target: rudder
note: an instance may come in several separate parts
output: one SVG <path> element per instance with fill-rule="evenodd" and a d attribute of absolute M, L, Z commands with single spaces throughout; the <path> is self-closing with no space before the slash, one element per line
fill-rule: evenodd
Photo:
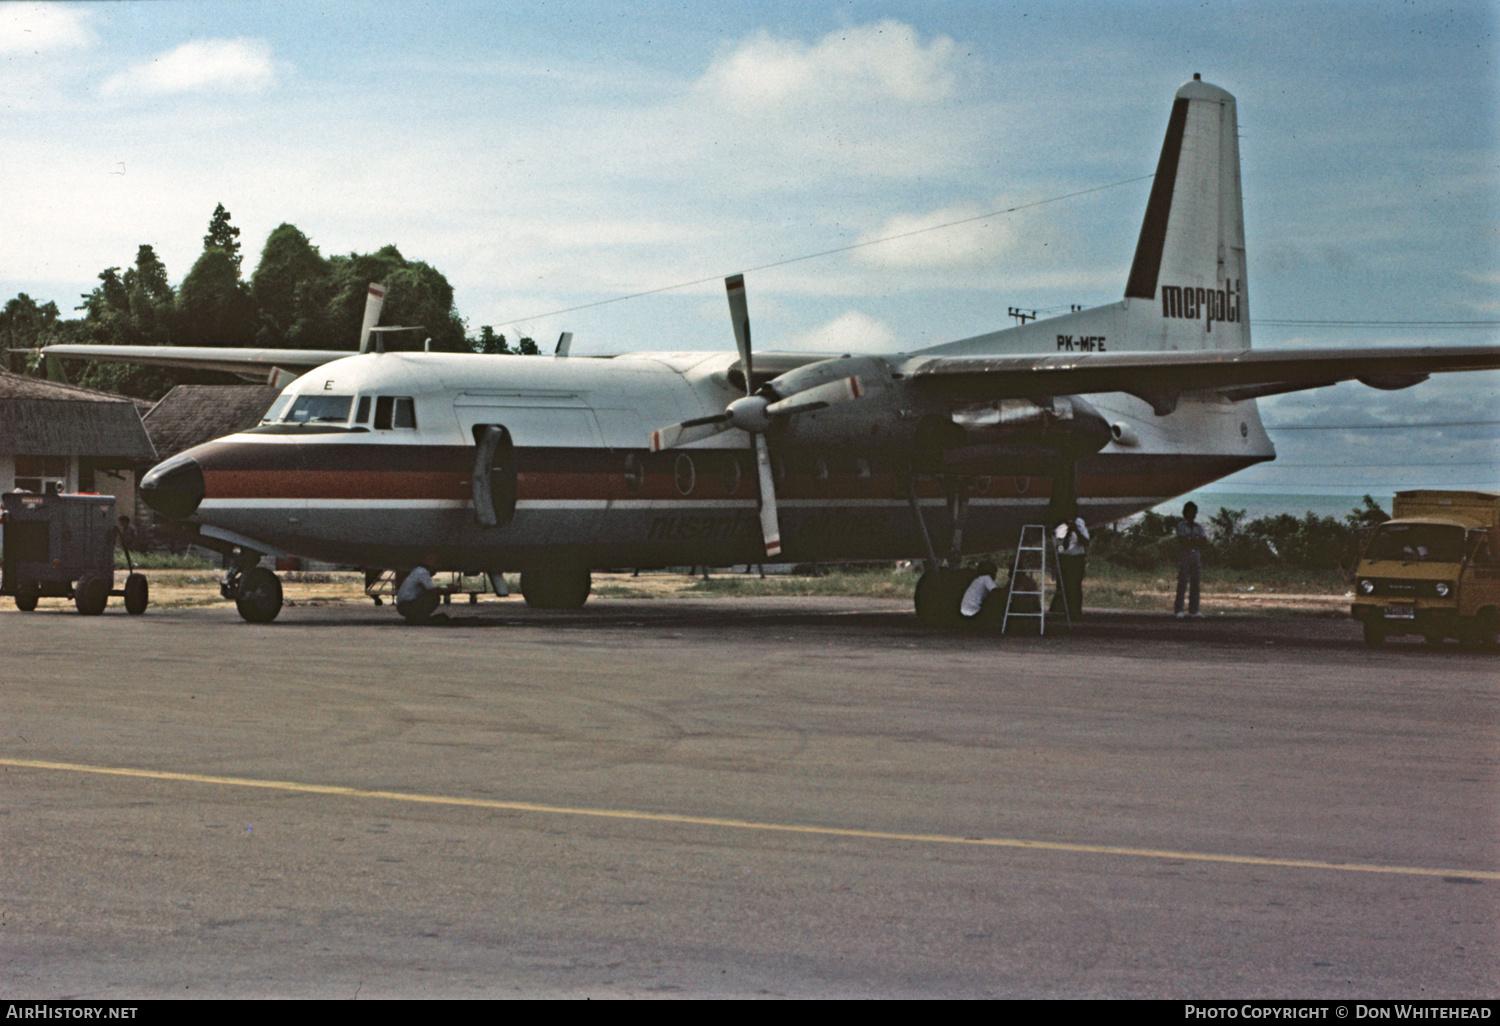
<path fill-rule="evenodd" d="M 1249 312 L 1235 97 L 1197 77 L 1178 89 L 1125 291 L 1131 337 L 1150 349 L 1239 349 L 1250 348 Z"/>

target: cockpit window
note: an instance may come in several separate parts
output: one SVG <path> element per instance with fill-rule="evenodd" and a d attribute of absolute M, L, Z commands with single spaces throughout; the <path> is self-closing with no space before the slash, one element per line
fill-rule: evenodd
<path fill-rule="evenodd" d="M 271 423 L 279 420 L 283 412 L 291 401 L 292 396 L 283 394 L 277 397 L 263 418 L 262 423 Z"/>
<path fill-rule="evenodd" d="M 353 396 L 313 394 L 296 397 L 284 419 L 290 423 L 343 423 L 348 421 Z"/>

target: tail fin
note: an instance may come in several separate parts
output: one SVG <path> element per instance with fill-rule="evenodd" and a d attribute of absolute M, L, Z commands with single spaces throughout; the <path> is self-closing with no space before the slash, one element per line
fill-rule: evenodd
<path fill-rule="evenodd" d="M 1131 336 L 1142 348 L 1239 350 L 1250 348 L 1249 310 L 1235 98 L 1231 94 L 1196 77 L 1178 89 L 1125 292 Z"/>

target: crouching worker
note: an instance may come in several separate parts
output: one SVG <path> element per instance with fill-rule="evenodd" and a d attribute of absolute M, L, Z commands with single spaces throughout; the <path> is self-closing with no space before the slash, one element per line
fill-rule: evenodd
<path fill-rule="evenodd" d="M 404 619 L 415 624 L 434 622 L 448 619 L 444 614 L 433 615 L 441 601 L 441 592 L 432 580 L 430 565 L 435 560 L 428 558 L 406 575 L 396 595 L 396 609 Z"/>
<path fill-rule="evenodd" d="M 985 561 L 978 566 L 978 574 L 968 586 L 960 604 L 961 621 L 965 626 L 994 628 L 998 622 L 1001 593 L 996 578 L 998 567 L 993 561 Z"/>

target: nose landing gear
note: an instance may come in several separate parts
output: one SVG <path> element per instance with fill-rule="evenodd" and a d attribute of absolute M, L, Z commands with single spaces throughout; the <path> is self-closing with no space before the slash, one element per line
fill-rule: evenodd
<path fill-rule="evenodd" d="M 240 563 L 226 574 L 220 588 L 222 597 L 235 601 L 238 612 L 246 622 L 261 624 L 268 623 L 275 619 L 283 605 L 282 583 L 273 571 L 254 565 L 260 554 L 249 553 L 255 558 L 248 561 L 242 555 Z"/>

